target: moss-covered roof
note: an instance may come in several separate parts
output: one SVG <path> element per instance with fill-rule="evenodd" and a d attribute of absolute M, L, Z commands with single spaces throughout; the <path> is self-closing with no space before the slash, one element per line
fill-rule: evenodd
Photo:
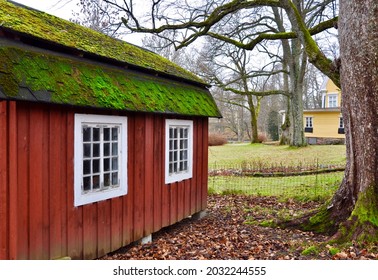
<path fill-rule="evenodd" d="M 117 67 L 92 62 L 85 59 L 73 58 L 66 55 L 60 55 L 50 52 L 42 52 L 35 48 L 26 48 L 20 44 L 15 44 L 3 39 L 0 43 L 0 99 L 10 99 L 34 101 L 113 109 L 144 112 L 163 113 L 198 116 L 219 117 L 221 116 L 210 93 L 206 88 L 178 82 Z"/>
<path fill-rule="evenodd" d="M 219 111 L 212 97 L 200 78 L 158 55 L 120 40 L 117 40 L 95 31 L 45 13 L 14 4 L 4 0 L 0 0 L 0 99 L 9 99 L 35 101 L 80 106 L 144 112 L 165 113 L 197 116 L 220 117 Z M 77 53 L 84 54 L 84 58 L 80 58 Z M 13 40 L 20 38 L 20 42 Z"/>
<path fill-rule="evenodd" d="M 93 30 L 43 12 L 23 7 L 9 2 L 5 0 L 0 0 L 0 27 L 16 32 L 25 36 L 30 36 L 39 40 L 48 41 L 61 46 L 71 48 L 78 51 L 114 60 L 138 67 L 181 78 L 196 82 L 203 83 L 197 76 L 185 70 L 166 59 L 156 54 L 120 40 L 115 39 Z"/>

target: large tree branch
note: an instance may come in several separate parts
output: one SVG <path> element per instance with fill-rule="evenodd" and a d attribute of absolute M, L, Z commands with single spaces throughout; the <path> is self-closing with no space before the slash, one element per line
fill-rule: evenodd
<path fill-rule="evenodd" d="M 228 37 L 224 35 L 212 32 L 208 32 L 207 35 L 219 40 L 232 44 L 240 48 L 251 50 L 255 48 L 255 46 L 265 40 L 275 40 L 292 39 L 297 38 L 296 32 L 287 32 L 269 33 L 265 33 L 259 34 L 256 38 L 249 42 L 245 44 L 238 40 Z M 335 18 L 325 21 L 308 30 L 308 33 L 312 36 L 320 33 L 328 29 L 335 27 L 339 18 L 335 16 Z"/>
<path fill-rule="evenodd" d="M 307 54 L 309 61 L 313 64 L 322 72 L 328 76 L 339 88 L 340 86 L 340 77 L 339 70 L 335 66 L 332 61 L 325 56 L 320 49 L 315 41 L 312 37 L 310 31 L 307 27 L 300 13 L 296 7 L 291 0 L 282 0 L 285 6 L 285 10 L 292 24 L 294 31 L 298 36 Z"/>
<path fill-rule="evenodd" d="M 261 91 L 249 91 L 247 92 L 243 91 L 228 87 L 225 87 L 224 90 L 232 92 L 239 95 L 246 96 L 250 95 L 259 96 L 279 95 L 290 96 L 291 94 L 290 92 L 282 90 L 277 90 Z"/>

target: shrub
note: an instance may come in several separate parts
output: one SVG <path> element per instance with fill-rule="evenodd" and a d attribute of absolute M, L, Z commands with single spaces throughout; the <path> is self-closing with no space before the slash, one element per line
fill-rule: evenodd
<path fill-rule="evenodd" d="M 267 135 L 264 133 L 259 133 L 258 135 L 258 139 L 259 143 L 262 143 L 267 141 L 268 139 Z"/>
<path fill-rule="evenodd" d="M 223 145 L 227 143 L 227 139 L 221 134 L 217 133 L 210 133 L 208 139 L 209 146 L 219 146 Z"/>

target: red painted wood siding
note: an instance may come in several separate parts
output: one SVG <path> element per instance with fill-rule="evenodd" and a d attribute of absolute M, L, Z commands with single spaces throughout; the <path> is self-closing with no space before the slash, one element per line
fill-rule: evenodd
<path fill-rule="evenodd" d="M 74 111 L 65 107 L 17 102 L 0 101 L 0 259 L 52 259 L 68 256 L 74 259 L 93 259 L 115 250 L 206 208 L 207 190 L 207 118 L 192 118 L 194 122 L 194 158 L 193 178 L 177 183 L 166 185 L 164 181 L 165 116 L 160 115 L 128 114 L 128 195 L 79 207 L 73 207 L 74 193 L 73 187 L 74 169 Z M 84 112 L 79 113 L 99 113 L 95 111 Z"/>

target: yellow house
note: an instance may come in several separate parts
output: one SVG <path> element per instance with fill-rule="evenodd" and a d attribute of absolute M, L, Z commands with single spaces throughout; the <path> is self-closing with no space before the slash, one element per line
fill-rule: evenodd
<path fill-rule="evenodd" d="M 312 109 L 304 110 L 303 116 L 304 114 L 305 136 L 309 144 L 321 144 L 344 143 L 345 140 L 344 125 L 340 107 L 341 103 L 341 90 L 328 78 L 326 78 L 321 88 L 322 98 L 322 107 L 317 109 Z"/>

